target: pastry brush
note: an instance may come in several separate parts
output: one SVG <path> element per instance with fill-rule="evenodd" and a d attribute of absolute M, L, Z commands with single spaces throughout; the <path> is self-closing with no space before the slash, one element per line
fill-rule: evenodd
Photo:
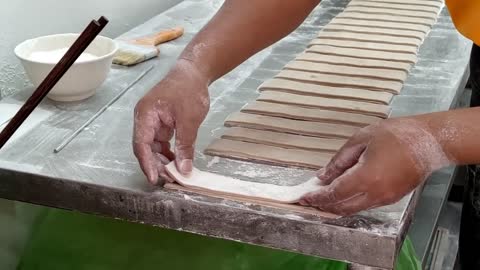
<path fill-rule="evenodd" d="M 176 27 L 171 29 L 161 31 L 153 35 L 145 37 L 127 41 L 121 40 L 117 41 L 119 46 L 118 50 L 114 57 L 113 62 L 115 64 L 127 66 L 131 66 L 155 57 L 159 55 L 159 50 L 156 46 L 160 44 L 177 38 L 183 35 L 184 29 L 181 27 Z"/>

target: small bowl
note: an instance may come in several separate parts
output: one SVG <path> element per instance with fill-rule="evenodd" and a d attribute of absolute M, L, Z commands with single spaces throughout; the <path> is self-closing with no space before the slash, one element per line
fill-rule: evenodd
<path fill-rule="evenodd" d="M 96 90 L 105 80 L 110 70 L 113 57 L 118 48 L 116 42 L 109 38 L 101 36 L 97 36 L 94 40 L 51 91 L 49 92 L 48 97 L 53 100 L 58 101 L 77 101 L 85 99 L 95 94 Z M 37 87 L 43 80 L 58 62 L 65 52 L 74 42 L 78 38 L 79 34 L 59 34 L 40 37 L 24 41 L 16 47 L 14 51 L 16 55 L 20 60 L 31 82 Z"/>

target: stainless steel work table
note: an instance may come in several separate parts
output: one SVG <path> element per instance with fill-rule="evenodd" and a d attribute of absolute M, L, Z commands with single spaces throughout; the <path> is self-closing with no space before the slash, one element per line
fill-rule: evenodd
<path fill-rule="evenodd" d="M 39 121 L 33 129 L 16 139 L 0 152 L 0 197 L 15 200 L 97 214 L 184 231 L 351 262 L 352 268 L 365 269 L 369 266 L 385 269 L 393 268 L 396 255 L 411 223 L 419 193 L 407 196 L 396 204 L 360 213 L 354 216 L 334 220 L 278 209 L 199 195 L 192 193 L 166 190 L 150 186 L 146 181 L 131 150 L 133 108 L 139 98 L 164 76 L 184 46 L 221 5 L 222 1 L 185 1 L 125 34 L 124 37 L 146 34 L 163 28 L 181 25 L 187 29 L 184 37 L 161 46 L 161 55 L 158 59 L 130 68 L 115 67 L 104 84 L 95 96 L 81 103 L 65 104 L 45 100 L 40 108 L 51 115 Z M 307 45 L 320 29 L 342 10 L 348 0 L 326 0 L 321 3 L 298 29 L 280 42 L 256 55 L 216 82 L 211 87 L 211 110 L 199 133 L 195 166 L 201 169 L 256 181 L 289 185 L 297 183 L 313 175 L 311 171 L 274 167 L 203 156 L 202 151 L 211 140 L 221 134 L 223 121 L 231 112 L 238 111 L 242 106 L 256 97 L 256 86 L 271 77 Z M 420 49 L 418 64 L 412 69 L 400 96 L 394 98 L 392 116 L 397 116 L 444 110 L 454 106 L 465 85 L 470 43 L 456 32 L 445 9 Z M 156 64 L 155 68 L 58 155 L 52 150 L 103 105 L 151 64 Z M 435 173 L 428 182 L 436 183 L 444 181 L 447 187 L 453 172 L 451 168 Z M 29 88 L 12 97 L 2 100 L 0 104 L 20 104 L 33 90 Z"/>

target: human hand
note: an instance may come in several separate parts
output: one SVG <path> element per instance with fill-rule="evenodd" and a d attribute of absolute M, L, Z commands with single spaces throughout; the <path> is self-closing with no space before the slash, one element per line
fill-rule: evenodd
<path fill-rule="evenodd" d="M 313 206 L 325 211 L 345 216 L 364 210 L 394 203 L 417 187 L 435 170 L 452 163 L 443 150 L 441 145 L 427 124 L 412 117 L 413 118 L 392 118 L 362 129 L 347 142 L 332 159 L 326 167 L 318 172 L 318 177 L 325 189 L 305 195 L 299 202 L 303 205 Z"/>
<path fill-rule="evenodd" d="M 187 175 L 191 173 L 193 167 L 194 147 L 198 129 L 207 114 L 209 109 L 208 80 L 190 61 L 181 59 L 165 78 L 146 94 L 137 104 L 135 108 L 133 145 L 134 152 L 144 173 L 150 183 L 157 184 L 159 175 L 162 179 L 170 180 L 163 166 L 174 160 L 180 173 Z M 175 141 L 174 154 L 170 148 L 170 141 L 175 133 Z"/>

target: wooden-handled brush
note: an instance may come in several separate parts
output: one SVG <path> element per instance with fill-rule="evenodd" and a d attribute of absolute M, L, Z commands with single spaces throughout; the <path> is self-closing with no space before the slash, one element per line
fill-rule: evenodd
<path fill-rule="evenodd" d="M 177 38 L 183 35 L 184 31 L 183 27 L 177 27 L 170 29 L 161 31 L 153 35 L 128 41 L 118 41 L 119 48 L 113 59 L 113 63 L 120 65 L 129 66 L 134 65 L 152 58 L 158 56 L 159 50 L 156 46 L 160 44 Z"/>

